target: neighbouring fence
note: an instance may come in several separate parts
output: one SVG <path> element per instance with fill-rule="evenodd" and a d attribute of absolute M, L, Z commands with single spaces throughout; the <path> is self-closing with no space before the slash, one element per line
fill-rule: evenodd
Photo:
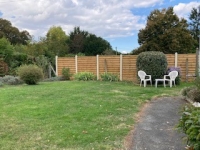
<path fill-rule="evenodd" d="M 64 57 L 57 57 L 56 55 L 56 75 L 58 76 L 62 76 L 62 68 L 70 68 L 70 73 L 75 74 L 79 72 L 90 72 L 94 73 L 97 77 L 97 79 L 100 79 L 101 74 L 106 72 L 116 74 L 120 75 L 119 76 L 121 81 L 131 81 L 136 82 L 138 81 L 137 74 L 137 70 L 136 65 L 137 55 L 99 55 L 95 56 L 86 56 Z M 168 63 L 168 67 L 179 67 L 181 71 L 181 80 L 184 81 L 192 81 L 193 79 L 193 75 L 195 75 L 196 69 L 196 54 L 180 54 L 174 53 L 176 54 L 166 54 L 167 59 Z"/>

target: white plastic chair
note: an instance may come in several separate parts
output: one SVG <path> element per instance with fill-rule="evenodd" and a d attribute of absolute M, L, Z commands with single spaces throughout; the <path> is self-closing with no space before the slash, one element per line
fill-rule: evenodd
<path fill-rule="evenodd" d="M 173 85 L 174 82 L 174 87 L 175 85 L 176 87 L 175 80 L 178 75 L 178 71 L 171 71 L 168 75 L 164 75 L 164 81 L 168 81 L 170 83 L 170 87 L 172 87 Z M 167 77 L 168 77 L 168 78 L 167 79 Z"/>
<path fill-rule="evenodd" d="M 140 87 L 142 85 L 142 81 L 144 83 L 144 87 L 146 87 L 147 80 L 148 81 L 150 81 L 152 87 L 152 84 L 151 75 L 147 75 L 144 71 L 140 70 L 138 71 L 138 75 L 140 78 Z"/>

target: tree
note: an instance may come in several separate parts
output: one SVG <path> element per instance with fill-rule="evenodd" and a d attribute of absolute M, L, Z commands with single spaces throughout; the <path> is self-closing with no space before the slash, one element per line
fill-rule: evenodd
<path fill-rule="evenodd" d="M 3 38 L 4 37 L 9 40 L 12 45 L 19 44 L 24 44 L 24 45 L 28 43 L 28 42 L 31 38 L 30 34 L 25 30 L 20 32 L 18 28 L 17 27 L 13 27 L 10 21 L 0 18 L 0 38 Z"/>
<path fill-rule="evenodd" d="M 70 48 L 69 53 L 75 54 L 82 53 L 83 53 L 84 49 L 84 43 L 86 39 L 86 37 L 90 34 L 86 31 L 82 30 L 80 30 L 80 27 L 74 27 L 74 29 L 71 33 L 70 31 L 69 38 L 70 38 L 69 41 L 69 46 Z"/>
<path fill-rule="evenodd" d="M 199 10 L 196 9 L 198 8 L 193 8 L 189 17 L 190 20 L 189 25 L 189 29 L 191 34 L 196 41 L 196 42 L 195 46 L 198 47 L 199 47 L 199 39 L 200 37 L 197 36 L 200 36 L 200 4 L 198 7 Z"/>
<path fill-rule="evenodd" d="M 80 27 L 76 27 L 75 26 L 74 31 L 70 32 L 70 38 L 68 42 L 69 42 L 69 45 L 70 49 L 69 53 L 74 54 L 84 53 L 85 55 L 90 56 L 99 54 L 103 54 L 103 52 L 109 49 L 111 50 L 112 48 L 109 42 L 104 39 L 100 37 L 98 37 L 94 34 L 89 33 L 89 32 L 82 30 L 80 30 Z"/>
<path fill-rule="evenodd" d="M 112 49 L 110 43 L 105 40 L 104 39 L 93 34 L 89 34 L 86 38 L 84 44 L 84 48 L 83 53 L 85 53 L 85 55 L 89 56 L 93 56 L 99 54 L 104 54 L 102 53 L 108 49 Z"/>
<path fill-rule="evenodd" d="M 0 58 L 4 58 L 3 59 L 9 66 L 11 63 L 12 55 L 14 51 L 14 48 L 6 38 L 1 38 L 0 41 Z"/>
<path fill-rule="evenodd" d="M 168 9 L 159 10 L 155 10 L 151 12 L 147 19 L 147 23 L 145 28 L 140 30 L 139 29 L 138 38 L 138 42 L 140 46 L 136 51 L 133 51 L 134 55 L 144 51 L 160 51 L 166 54 L 169 53 L 176 53 L 174 52 L 183 53 L 187 53 L 194 52 L 195 50 L 194 44 L 195 42 L 190 33 L 188 29 L 188 25 L 186 20 L 182 18 L 183 19 L 179 19 L 177 15 L 173 12 L 173 7 L 169 7 Z"/>
<path fill-rule="evenodd" d="M 48 53 L 53 56 L 53 57 L 57 55 L 58 56 L 64 56 L 68 53 L 69 49 L 68 44 L 67 46 L 67 41 L 69 38 L 62 29 L 62 28 L 58 26 L 59 27 L 54 26 L 50 28 L 46 35 L 46 41 L 48 49 Z"/>

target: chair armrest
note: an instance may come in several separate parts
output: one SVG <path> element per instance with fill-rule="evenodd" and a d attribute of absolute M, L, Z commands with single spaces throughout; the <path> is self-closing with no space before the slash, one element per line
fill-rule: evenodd
<path fill-rule="evenodd" d="M 147 78 L 151 79 L 151 75 L 145 75 L 145 77 L 149 77 Z"/>
<path fill-rule="evenodd" d="M 164 79 L 168 79 L 165 77 L 169 77 L 170 80 L 170 76 L 168 75 L 164 75 Z"/>

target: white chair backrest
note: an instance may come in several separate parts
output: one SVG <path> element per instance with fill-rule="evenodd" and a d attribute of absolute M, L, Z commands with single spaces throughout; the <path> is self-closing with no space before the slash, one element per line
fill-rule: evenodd
<path fill-rule="evenodd" d="M 169 73 L 170 79 L 175 80 L 175 79 L 178 75 L 178 71 L 172 71 Z"/>
<path fill-rule="evenodd" d="M 146 73 L 144 71 L 140 70 L 138 72 L 138 77 L 139 75 L 140 79 L 145 79 Z"/>

